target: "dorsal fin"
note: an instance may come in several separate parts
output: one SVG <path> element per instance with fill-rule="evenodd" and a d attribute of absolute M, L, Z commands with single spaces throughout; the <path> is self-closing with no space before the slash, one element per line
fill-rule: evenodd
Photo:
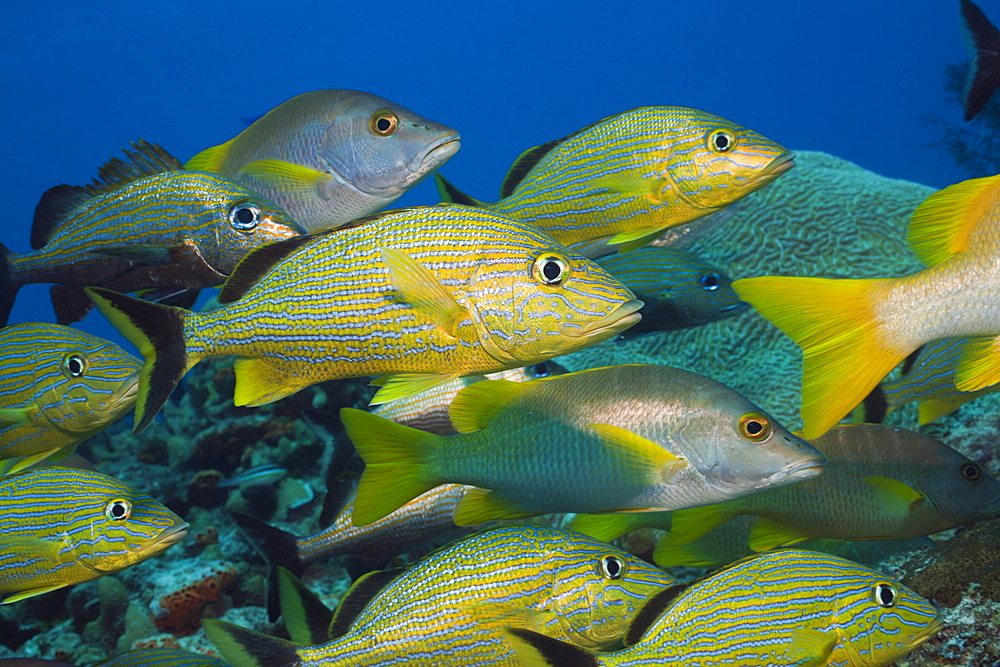
<path fill-rule="evenodd" d="M 247 254 L 237 265 L 217 295 L 217 302 L 223 304 L 235 301 L 243 297 L 249 289 L 259 281 L 274 265 L 313 240 L 317 235 L 303 235 L 264 245 Z"/>
<path fill-rule="evenodd" d="M 357 579 L 344 595 L 335 611 L 329 628 L 328 635 L 331 640 L 344 635 L 366 606 L 385 588 L 400 575 L 407 571 L 405 567 L 396 569 L 378 570 L 366 574 Z"/>
<path fill-rule="evenodd" d="M 111 158 L 99 168 L 97 177 L 85 187 L 87 194 L 94 196 L 113 191 L 131 182 L 160 173 L 182 170 L 183 166 L 180 161 L 160 146 L 140 139 L 130 143 L 134 150 L 122 149 L 130 163 L 116 157 Z"/>
<path fill-rule="evenodd" d="M 436 173 L 434 176 L 436 188 L 442 203 L 453 203 L 462 205 L 479 207 L 484 206 L 483 202 L 472 197 L 460 190 L 453 184 L 442 176 Z"/>
<path fill-rule="evenodd" d="M 501 185 L 500 194 L 501 199 L 508 197 L 514 192 L 525 176 L 529 172 L 554 148 L 576 134 L 574 134 L 527 149 L 516 158 L 507 172 Z"/>
<path fill-rule="evenodd" d="M 50 240 L 53 234 L 61 224 L 71 217 L 76 209 L 92 197 L 85 186 L 75 186 L 62 184 L 52 187 L 45 191 L 35 209 L 30 238 L 31 249 L 40 249 Z"/>
<path fill-rule="evenodd" d="M 315 593 L 305 586 L 296 575 L 284 568 L 278 566 L 277 575 L 281 612 L 287 630 L 293 641 L 299 644 L 317 645 L 326 643 L 329 639 L 327 633 L 332 621 L 333 614 L 318 597 Z"/>

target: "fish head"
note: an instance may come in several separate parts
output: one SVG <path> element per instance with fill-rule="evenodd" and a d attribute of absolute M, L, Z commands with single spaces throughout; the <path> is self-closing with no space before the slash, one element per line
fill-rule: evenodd
<path fill-rule="evenodd" d="M 914 446 L 912 454 L 914 461 L 919 456 L 924 459 L 920 463 L 915 486 L 928 500 L 941 517 L 945 524 L 941 529 L 1000 515 L 1000 481 L 987 473 L 981 465 L 969 459 L 946 445 L 926 436 L 918 436 L 922 440 L 932 441 L 933 449 L 922 451 Z"/>
<path fill-rule="evenodd" d="M 427 119 L 402 106 L 375 95 L 356 92 L 342 100 L 336 115 L 332 115 L 316 150 L 316 158 L 320 165 L 340 183 L 380 202 L 372 211 L 392 202 L 451 158 L 460 149 L 460 134 L 450 127 Z"/>
<path fill-rule="evenodd" d="M 178 542 L 186 536 L 189 525 L 159 502 L 107 477 L 111 481 L 100 488 L 100 493 L 81 493 L 81 507 L 74 517 L 74 523 L 87 524 L 80 534 L 86 538 L 76 546 L 77 562 L 99 573 L 113 572 L 136 564 L 161 553 Z"/>
<path fill-rule="evenodd" d="M 734 498 L 758 491 L 812 478 L 819 475 L 827 458 L 807 441 L 791 433 L 776 420 L 744 397 L 721 383 L 700 376 L 690 384 L 690 412 L 682 426 L 675 429 L 672 437 L 678 444 L 681 453 L 710 487 L 720 494 L 720 499 Z"/>
<path fill-rule="evenodd" d="M 662 570 L 605 542 L 577 534 L 564 534 L 555 544 L 554 550 L 560 552 L 552 557 L 560 561 L 558 576 L 554 577 L 551 602 L 554 606 L 552 618 L 558 619 L 559 627 L 544 627 L 543 632 L 591 650 L 610 650 L 619 645 L 647 598 L 675 584 L 676 580 Z"/>
<path fill-rule="evenodd" d="M 51 427 L 78 440 L 91 436 L 116 421 L 132 408 L 136 397 L 141 363 L 116 344 L 73 330 L 61 332 L 53 325 L 51 336 L 41 335 L 33 351 L 33 362 L 39 390 L 37 403 L 41 414 Z"/>
<path fill-rule="evenodd" d="M 481 344 L 495 357 L 511 366 L 531 364 L 582 349 L 612 337 L 639 321 L 638 311 L 643 305 L 628 288 L 591 260 L 572 253 L 539 232 L 525 228 L 527 234 L 537 237 L 525 251 L 499 258 L 484 258 L 469 279 L 468 294 L 469 309 Z"/>
<path fill-rule="evenodd" d="M 722 208 L 768 184 L 794 166 L 793 154 L 782 146 L 751 129 L 743 127 L 721 117 L 692 109 L 677 108 L 682 112 L 670 117 L 671 126 L 660 130 L 665 138 L 658 154 L 661 158 L 656 176 L 666 182 L 678 200 L 689 207 L 702 210 L 706 214 Z"/>

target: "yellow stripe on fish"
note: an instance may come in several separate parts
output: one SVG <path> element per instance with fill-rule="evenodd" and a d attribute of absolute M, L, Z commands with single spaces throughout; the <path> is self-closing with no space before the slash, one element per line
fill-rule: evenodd
<path fill-rule="evenodd" d="M 188 524 L 154 499 L 112 478 L 90 471 L 45 467 L 0 478 L 0 599 L 8 603 L 100 577 L 118 571 L 161 553 L 184 537 Z"/>
<path fill-rule="evenodd" d="M 68 455 L 78 443 L 99 432 L 122 417 L 132 406 L 135 398 L 140 366 L 138 361 L 115 344 L 67 327 L 41 323 L 24 323 L 0 329 L 0 472 L 16 472 L 49 457 Z"/>
<path fill-rule="evenodd" d="M 37 207 L 31 235 L 32 252 L 15 255 L 0 244 L 0 324 L 5 323 L 19 287 L 31 283 L 56 283 L 60 289 L 53 289 L 53 303 L 59 323 L 67 324 L 82 318 L 91 306 L 81 289 L 87 286 L 100 286 L 123 292 L 162 288 L 197 289 L 221 285 L 246 253 L 265 243 L 297 236 L 301 229 L 271 202 L 245 188 L 211 174 L 187 171 L 159 146 L 140 141 L 133 144 L 135 151 L 125 151 L 132 164 L 114 158 L 102 167 L 94 182 L 86 186 L 59 185 L 46 191 Z"/>
<path fill-rule="evenodd" d="M 722 208 L 769 183 L 793 166 L 792 154 L 783 147 L 757 133 L 718 116 L 688 107 L 641 107 L 602 120 L 567 137 L 525 151 L 513 164 L 501 188 L 501 200 L 491 204 L 477 202 L 436 174 L 439 193 L 445 201 L 483 205 L 487 210 L 534 225 L 568 247 L 607 237 L 607 243 L 630 249 L 651 241 L 668 228 L 696 220 Z"/>
<path fill-rule="evenodd" d="M 1000 206 L 1000 176 L 964 181 L 933 194 L 914 211 L 907 237 L 916 255 L 930 267 L 907 277 L 857 280 L 767 276 L 737 280 L 732 285 L 738 294 L 803 348 L 802 403 L 803 434 L 806 438 L 818 437 L 848 414 L 893 368 L 923 344 L 943 338 L 967 336 L 974 337 L 964 347 L 954 377 L 959 391 L 973 391 L 1000 382 L 1000 220 L 994 213 Z"/>
<path fill-rule="evenodd" d="M 511 526 L 480 533 L 429 555 L 372 593 L 363 578 L 344 596 L 333 622 L 348 629 L 326 644 L 302 647 L 283 640 L 268 637 L 219 621 L 205 621 L 204 629 L 226 659 L 235 665 L 258 666 L 308 665 L 370 667 L 402 663 L 440 667 L 474 665 L 516 667 L 516 659 L 502 637 L 504 626 L 521 625 L 577 645 L 601 650 L 620 646 L 625 632 L 646 598 L 672 585 L 673 579 L 658 569 L 607 544 L 574 533 L 535 526 Z M 343 620 L 346 606 L 356 611 Z"/>
<path fill-rule="evenodd" d="M 627 649 L 613 653 L 595 654 L 528 630 L 512 629 L 508 634 L 523 667 L 631 667 L 635 665 L 730 665 L 734 667 L 792 667 L 857 666 L 878 667 L 888 665 L 915 649 L 938 631 L 943 623 L 934 607 L 915 592 L 882 574 L 836 556 L 798 550 L 784 550 L 748 558 L 696 582 L 670 588 L 651 599 L 626 637 Z"/>
<path fill-rule="evenodd" d="M 146 427 L 186 371 L 208 356 L 236 355 L 235 404 L 255 406 L 278 400 L 314 383 L 331 379 L 376 375 L 385 380 L 374 402 L 397 400 L 458 376 L 495 372 L 546 360 L 606 340 L 638 321 L 641 304 L 627 288 L 590 260 L 575 255 L 531 227 L 470 207 L 450 206 L 406 209 L 390 212 L 346 229 L 270 244 L 247 256 L 221 290 L 218 309 L 196 313 L 145 302 L 101 289 L 87 291 L 106 317 L 146 356 L 136 406 L 136 431 Z"/>

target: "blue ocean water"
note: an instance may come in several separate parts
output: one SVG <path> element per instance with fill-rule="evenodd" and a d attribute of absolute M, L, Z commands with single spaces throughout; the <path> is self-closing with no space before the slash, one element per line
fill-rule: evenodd
<path fill-rule="evenodd" d="M 33 210 L 43 190 L 60 183 L 85 184 L 97 167 L 135 137 L 157 142 L 184 160 L 200 150 L 233 137 L 253 118 L 300 92 L 325 88 L 352 88 L 376 93 L 460 130 L 464 147 L 441 171 L 469 194 L 492 201 L 509 164 L 523 149 L 565 135 L 606 116 L 641 105 L 681 105 L 701 108 L 747 125 L 793 149 L 824 150 L 879 173 L 942 187 L 965 177 L 933 143 L 939 137 L 921 121 L 927 113 L 960 123 L 960 110 L 947 105 L 942 90 L 944 65 L 965 60 L 956 2 L 915 2 L 903 0 L 745 3 L 732 0 L 699 0 L 613 5 L 603 2 L 421 3 L 417 5 L 318 1 L 141 3 L 113 0 L 98 4 L 69 2 L 5 2 L 0 12 L 0 80 L 5 99 L 0 111 L 0 152 L 8 160 L 2 242 L 16 253 L 26 251 Z M 10 321 L 53 320 L 46 286 L 28 286 L 20 293 Z M 427 181 L 399 201 L 399 205 L 436 203 L 433 185 Z M 118 341 L 120 337 L 94 312 L 78 327 Z M 1000 18 L 1000 8 L 983 2 L 985 12 Z"/>

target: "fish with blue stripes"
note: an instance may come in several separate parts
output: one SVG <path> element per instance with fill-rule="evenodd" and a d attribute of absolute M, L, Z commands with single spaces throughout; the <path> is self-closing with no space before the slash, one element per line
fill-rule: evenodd
<path fill-rule="evenodd" d="M 301 646 L 220 621 L 204 621 L 203 628 L 226 660 L 235 665 L 278 667 L 305 665 L 376 667 L 401 663 L 434 667 L 477 665 L 515 667 L 518 661 L 502 637 L 504 628 L 511 625 L 525 627 L 591 649 L 605 650 L 621 645 L 623 635 L 647 598 L 675 583 L 668 574 L 614 547 L 588 537 L 558 529 L 524 525 L 503 527 L 477 534 L 435 552 L 405 570 L 375 572 L 360 578 L 342 599 L 329 630 L 332 641 L 316 646 Z"/>
<path fill-rule="evenodd" d="M 188 524 L 156 500 L 115 479 L 90 471 L 51 467 L 29 470 L 0 478 L 0 598 L 4 604 L 43 594 L 63 587 L 88 581 L 122 570 L 159 554 L 180 541 L 187 533 Z"/>
<path fill-rule="evenodd" d="M 340 414 L 344 427 L 366 465 L 356 497 L 352 519 L 357 526 L 375 521 L 427 490 L 444 483 L 460 483 L 479 487 L 466 492 L 455 513 L 455 523 L 464 525 L 557 512 L 601 512 L 665 510 L 706 504 L 818 476 L 825 457 L 733 390 L 704 376 L 668 366 L 633 364 L 593 369 L 523 382 L 484 380 L 462 389 L 450 405 L 449 416 L 459 435 L 441 436 L 410 428 L 361 410 L 343 407 Z"/>
<path fill-rule="evenodd" d="M 130 650 L 104 659 L 92 665 L 91 667 L 227 667 L 226 663 L 215 657 L 173 648 L 150 647 Z"/>
<path fill-rule="evenodd" d="M 859 424 L 838 426 L 811 443 L 828 458 L 822 475 L 794 485 L 771 489 L 721 503 L 679 510 L 669 517 L 635 516 L 621 520 L 611 515 L 580 519 L 574 523 L 574 529 L 612 539 L 644 519 L 657 527 L 669 526 L 670 536 L 660 541 L 664 549 L 691 543 L 736 516 L 749 515 L 755 518 L 749 533 L 749 549 L 763 551 L 812 539 L 875 540 L 916 538 L 1000 515 L 1000 482 L 984 471 L 980 465 L 939 441 L 923 434 L 882 425 Z M 653 559 L 663 565 L 654 549 Z M 630 522 L 620 530 L 613 526 Z"/>
<path fill-rule="evenodd" d="M 136 394 L 140 362 L 116 344 L 64 326 L 42 323 L 22 323 L 0 329 L 0 473 L 15 472 L 51 457 L 55 460 L 69 455 L 78 443 L 99 432 L 125 415 L 132 407 Z"/>
<path fill-rule="evenodd" d="M 277 464 L 262 464 L 243 471 L 237 474 L 219 481 L 216 486 L 223 488 L 244 488 L 273 485 L 286 476 L 289 470 Z"/>
<path fill-rule="evenodd" d="M 438 174 L 434 175 L 442 201 L 481 206 L 492 212 L 534 225 L 568 247 L 606 238 L 608 244 L 624 251 L 645 245 L 669 228 L 691 222 L 719 210 L 775 180 L 794 165 L 792 152 L 758 133 L 713 114 L 685 107 L 641 107 L 603 119 L 566 137 L 526 150 L 514 161 L 503 182 L 499 201 L 489 204 L 470 198 Z"/>
<path fill-rule="evenodd" d="M 1000 221 L 995 213 L 1000 203 L 1000 176 L 966 180 L 932 194 L 913 211 L 907 233 L 908 245 L 928 268 L 906 276 L 874 279 L 836 279 L 788 276 L 761 276 L 736 280 L 732 285 L 737 294 L 802 348 L 803 358 L 801 412 L 804 438 L 817 438 L 848 414 L 899 364 L 922 345 L 944 338 L 970 337 L 962 349 L 953 380 L 960 391 L 975 391 L 1000 382 Z"/>
<path fill-rule="evenodd" d="M 0 244 L 0 324 L 5 324 L 19 288 L 30 283 L 56 283 L 51 292 L 58 323 L 69 324 L 85 316 L 91 305 L 81 289 L 87 286 L 102 286 L 119 291 L 199 289 L 221 285 L 246 253 L 262 244 L 299 235 L 302 230 L 274 204 L 247 189 L 210 174 L 182 170 L 181 163 L 157 145 L 138 140 L 125 153 L 130 163 L 114 157 L 101 168 L 95 181 L 85 186 L 59 185 L 45 191 L 36 209 L 30 239 L 32 251 L 16 255 Z"/>
<path fill-rule="evenodd" d="M 634 665 L 731 665 L 735 667 L 824 667 L 828 666 L 883 667 L 903 657 L 933 636 L 943 625 L 935 606 L 907 587 L 878 572 L 836 556 L 801 550 L 782 550 L 743 559 L 698 581 L 675 586 L 652 597 L 627 633 L 625 650 L 599 655 L 526 629 L 513 627 L 507 635 L 524 667 L 630 667 Z"/>
<path fill-rule="evenodd" d="M 305 92 L 281 104 L 257 120 L 231 140 L 198 153 L 185 164 L 188 169 L 218 173 L 273 200 L 309 232 L 335 228 L 385 208 L 453 156 L 460 149 L 460 136 L 454 129 L 421 116 L 408 109 L 379 96 L 360 91 L 331 89 Z"/>
<path fill-rule="evenodd" d="M 149 424 L 183 374 L 205 357 L 235 354 L 235 405 L 258 406 L 281 399 L 317 382 L 348 377 L 381 376 L 374 403 L 394 401 L 460 376 L 495 372 L 543 361 L 607 340 L 641 319 L 636 312 L 642 305 L 627 288 L 590 260 L 573 254 L 533 228 L 471 207 L 441 206 L 395 210 L 347 228 L 270 244 L 248 255 L 218 293 L 219 308 L 198 313 L 151 303 L 102 289 L 87 290 L 101 311 L 145 356 L 136 405 L 136 433 Z"/>
<path fill-rule="evenodd" d="M 627 340 L 657 333 L 694 327 L 742 314 L 750 305 L 740 300 L 731 286 L 732 281 L 724 272 L 688 252 L 666 248 L 649 246 L 625 253 L 610 255 L 597 260 L 600 265 L 630 289 L 645 305 L 640 309 L 641 321 L 619 335 L 618 340 Z"/>

